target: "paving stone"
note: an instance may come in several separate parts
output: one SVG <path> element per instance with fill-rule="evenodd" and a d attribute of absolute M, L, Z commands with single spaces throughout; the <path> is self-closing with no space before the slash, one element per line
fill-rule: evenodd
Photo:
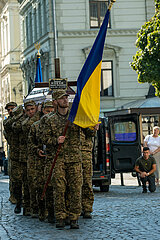
<path fill-rule="evenodd" d="M 95 188 L 95 198 L 93 215 L 93 219 L 83 219 L 81 216 L 79 220 L 80 229 L 76 230 L 71 230 L 68 226 L 63 230 L 57 230 L 54 225 L 49 224 L 46 222 L 41 222 L 37 219 L 33 219 L 30 217 L 25 217 L 21 214 L 17 215 L 14 214 L 14 209 L 15 205 L 11 204 L 8 200 L 9 196 L 8 185 L 8 178 L 0 173 L 0 240 L 49 240 L 53 239 L 68 240 L 88 240 L 92 239 L 101 240 L 143 240 L 156 240 L 160 239 L 159 232 L 160 234 L 160 188 L 157 188 L 155 193 L 142 194 L 142 188 L 138 186 L 136 179 L 124 178 L 125 186 L 120 186 L 119 180 L 113 182 L 108 193 L 103 193 L 97 188 Z"/>

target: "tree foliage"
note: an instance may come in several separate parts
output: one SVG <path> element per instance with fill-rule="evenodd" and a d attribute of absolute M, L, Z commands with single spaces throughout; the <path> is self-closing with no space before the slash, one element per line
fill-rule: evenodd
<path fill-rule="evenodd" d="M 132 61 L 131 66 L 138 74 L 138 82 L 143 83 L 147 82 L 152 84 L 155 87 L 156 91 L 156 95 L 160 97 L 160 0 L 155 0 L 155 14 L 151 19 L 151 20 L 147 22 L 142 26 L 137 35 L 136 47 L 139 49 L 133 57 L 133 63 Z"/>

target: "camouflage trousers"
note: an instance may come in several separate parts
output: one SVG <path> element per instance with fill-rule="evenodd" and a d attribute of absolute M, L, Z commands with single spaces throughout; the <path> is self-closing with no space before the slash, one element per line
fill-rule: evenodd
<path fill-rule="evenodd" d="M 35 180 L 36 190 L 36 196 L 38 207 L 39 216 L 44 215 L 45 215 L 46 210 L 46 206 L 45 197 L 42 201 L 41 198 L 43 191 L 45 183 L 44 176 L 44 167 L 43 160 L 44 162 L 43 158 L 37 158 L 36 161 L 36 176 Z M 51 195 L 53 195 L 53 192 L 51 192 Z"/>
<path fill-rule="evenodd" d="M 82 194 L 82 211 L 85 212 L 91 212 L 93 211 L 92 206 L 93 208 L 94 196 L 92 185 L 92 176 L 93 172 L 92 167 L 92 152 L 86 151 L 82 151 L 82 165 L 83 177 Z"/>
<path fill-rule="evenodd" d="M 27 209 L 30 209 L 30 198 L 28 181 L 27 174 L 27 163 L 25 162 L 21 162 L 21 166 L 22 178 L 23 194 L 23 207 Z"/>
<path fill-rule="evenodd" d="M 37 186 L 36 182 L 37 172 L 35 165 L 35 161 L 36 157 L 34 156 L 29 156 L 27 162 L 27 175 L 28 183 L 29 183 L 28 185 L 30 197 L 30 205 L 31 215 L 34 214 L 38 214 L 38 210 L 37 193 Z"/>
<path fill-rule="evenodd" d="M 11 166 L 12 160 L 10 156 L 9 155 L 8 162 L 8 169 L 9 181 L 9 185 L 10 199 L 15 199 L 15 197 L 16 199 L 14 190 L 15 182 L 13 180 L 13 173 L 11 176 Z"/>
<path fill-rule="evenodd" d="M 12 180 L 12 184 L 13 194 L 14 195 L 17 202 L 17 204 L 19 204 L 20 206 L 22 199 L 22 177 L 21 166 L 20 162 L 16 161 L 11 160 L 13 161 L 11 161 L 10 176 Z"/>
<path fill-rule="evenodd" d="M 54 206 L 54 197 L 55 199 L 54 192 L 53 181 L 51 181 L 51 183 L 50 181 L 46 190 L 45 197 L 46 208 L 48 212 L 48 213 L 50 216 L 54 216 L 55 215 Z M 46 164 L 44 170 L 44 180 L 45 178 L 44 184 L 45 184 L 48 178 L 52 164 L 53 160 L 53 158 L 48 156 L 46 162 Z M 44 186 L 43 187 L 44 189 Z"/>
<path fill-rule="evenodd" d="M 82 164 L 80 163 L 73 163 L 75 162 L 69 163 L 65 163 L 64 164 L 63 159 L 58 159 L 57 163 L 56 163 L 53 175 L 53 180 L 55 192 L 55 210 L 56 220 L 64 219 L 68 216 L 68 212 L 69 212 L 69 216 L 71 220 L 77 220 L 81 213 L 81 199 L 82 179 Z M 69 206 L 66 206 L 66 197 L 67 191 L 70 195 L 69 200 Z"/>

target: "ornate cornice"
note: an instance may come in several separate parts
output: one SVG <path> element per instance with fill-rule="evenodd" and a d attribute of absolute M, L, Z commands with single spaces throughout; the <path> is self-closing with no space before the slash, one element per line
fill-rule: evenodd
<path fill-rule="evenodd" d="M 28 9 L 28 8 L 32 7 L 32 4 L 33 0 L 23 0 L 21 1 L 19 0 L 20 6 L 20 12 L 19 10 L 20 15 L 22 15 L 23 16 Z"/>
<path fill-rule="evenodd" d="M 86 30 L 82 31 L 83 30 L 79 31 L 59 31 L 58 33 L 58 37 L 60 38 L 64 37 L 63 38 L 67 37 L 65 38 L 76 37 L 93 37 L 91 36 L 95 37 L 97 35 L 98 31 L 99 30 L 92 30 L 84 31 Z M 135 36 L 139 30 L 140 29 L 113 29 L 115 30 L 111 29 L 108 29 L 107 34 L 107 36 L 133 36 L 133 35 Z"/>
<path fill-rule="evenodd" d="M 0 69 L 0 73 L 1 77 L 3 77 L 7 74 L 13 72 L 11 71 L 16 72 L 20 71 L 20 64 L 18 63 L 14 63 L 16 64 L 8 64 L 4 66 L 4 67 Z"/>

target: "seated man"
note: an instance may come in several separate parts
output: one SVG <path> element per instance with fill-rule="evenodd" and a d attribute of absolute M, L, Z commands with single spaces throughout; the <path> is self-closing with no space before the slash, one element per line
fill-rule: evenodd
<path fill-rule="evenodd" d="M 149 186 L 149 190 L 150 192 L 154 192 L 156 190 L 155 181 L 155 177 L 154 173 L 156 170 L 156 162 L 154 158 L 155 157 L 150 156 L 150 152 L 148 147 L 144 147 L 143 150 L 143 156 L 139 157 L 136 161 L 135 166 L 135 171 L 140 174 L 140 178 L 142 183 L 143 191 L 142 193 L 147 193 L 146 183 L 148 180 Z"/>

